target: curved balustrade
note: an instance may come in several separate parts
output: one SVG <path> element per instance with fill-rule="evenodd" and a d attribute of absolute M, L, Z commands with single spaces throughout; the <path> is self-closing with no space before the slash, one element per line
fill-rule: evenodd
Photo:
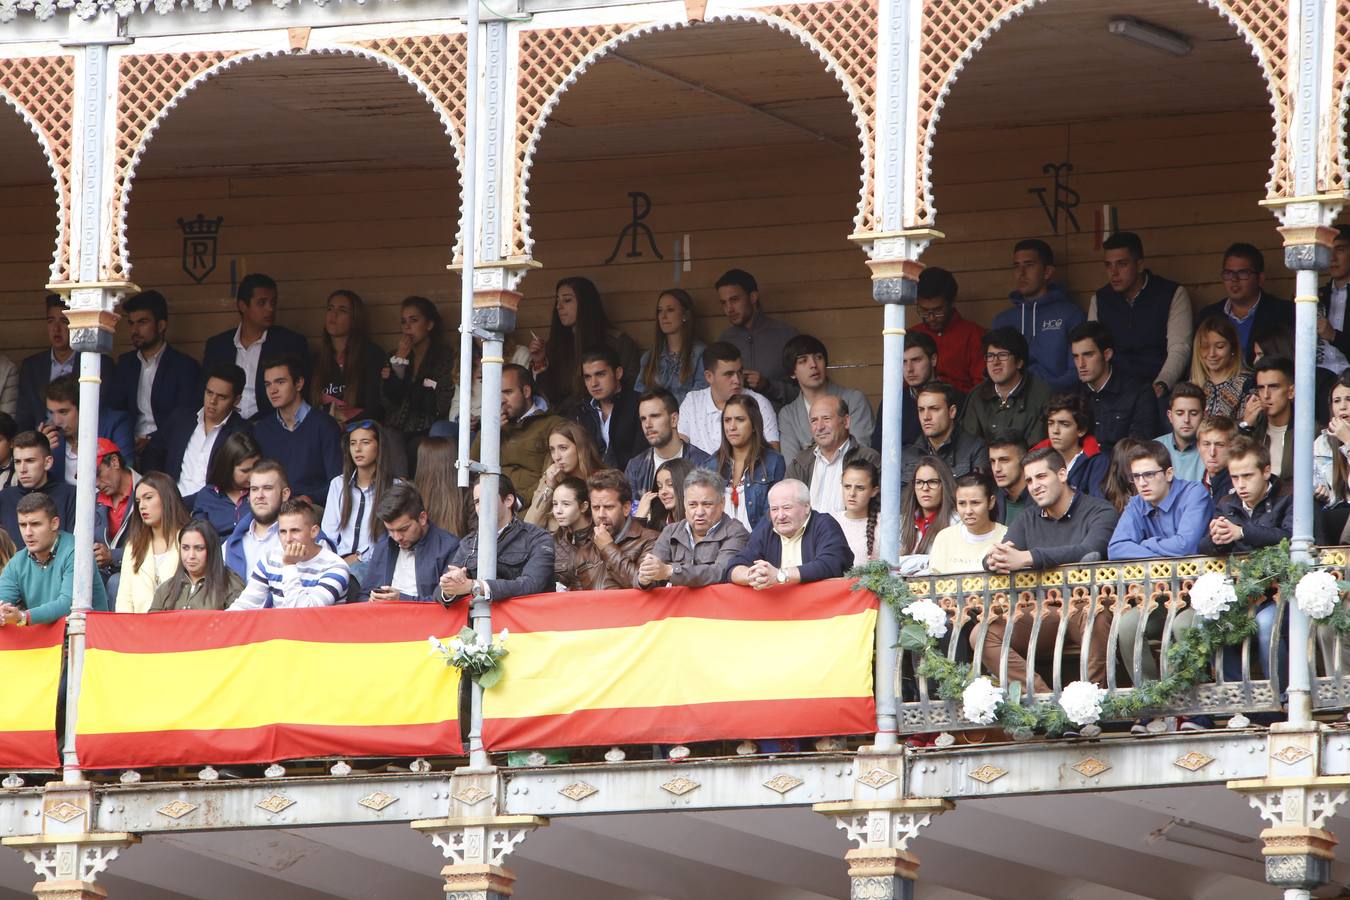
<path fill-rule="evenodd" d="M 1152 674 L 1145 667 L 1151 658 L 1161 675 L 1167 674 L 1166 650 L 1185 627 L 1190 616 L 1187 592 L 1196 578 L 1207 572 L 1232 573 L 1235 559 L 1191 557 L 1187 558 L 1103 562 L 1004 575 L 978 573 L 909 579 L 909 585 L 916 598 L 931 598 L 948 612 L 950 628 L 943 648 L 948 659 L 969 664 L 975 674 L 986 674 L 1007 685 L 1013 674 L 1028 705 L 1055 699 L 1066 684 L 1076 680 L 1095 681 L 1114 693 L 1129 692 Z M 1280 659 L 1286 621 L 1284 596 L 1275 598 L 1267 646 L 1261 649 L 1255 636 L 1228 651 L 1227 667 L 1222 650 L 1213 660 L 1213 681 L 1197 685 L 1185 698 L 1155 712 L 1164 715 L 1227 715 L 1280 711 L 1285 674 L 1280 665 L 1263 672 L 1261 658 Z M 899 649 L 895 669 L 901 733 L 984 728 L 961 718 L 959 702 L 942 700 L 928 680 L 914 677 L 918 654 Z M 1309 658 L 1314 709 L 1329 710 L 1350 707 L 1350 676 L 1343 658 L 1350 649 L 1348 639 L 1326 627 L 1312 629 Z M 1319 550 L 1323 564 L 1344 566 L 1350 548 L 1334 547 Z M 1040 648 L 1024 676 L 1017 671 L 1019 654 L 1032 658 L 1027 646 Z M 1127 660 L 1121 652 L 1122 645 L 1134 648 Z"/>

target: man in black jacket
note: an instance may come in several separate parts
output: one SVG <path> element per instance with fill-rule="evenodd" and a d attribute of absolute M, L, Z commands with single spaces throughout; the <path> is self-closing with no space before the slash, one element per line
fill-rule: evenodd
<path fill-rule="evenodd" d="M 922 457 L 931 455 L 942 459 L 957 477 L 976 471 L 989 471 L 989 461 L 987 449 L 983 439 L 957 425 L 960 394 L 956 389 L 942 382 L 931 381 L 916 391 L 916 403 L 920 432 L 902 451 L 902 481 L 907 484 L 911 481 Z"/>
<path fill-rule="evenodd" d="M 623 471 L 632 457 L 647 447 L 639 424 L 638 401 L 634 392 L 623 384 L 624 371 L 614 350 L 604 346 L 583 353 L 581 361 L 583 381 L 589 396 L 581 399 L 573 417 L 593 438 L 606 466 Z"/>
<path fill-rule="evenodd" d="M 264 361 L 293 355 L 306 362 L 309 358 L 308 342 L 303 336 L 275 323 L 278 292 L 277 283 L 266 274 L 254 273 L 245 276 L 240 282 L 236 296 L 236 304 L 240 319 L 239 327 L 221 332 L 206 341 L 203 356 L 203 369 L 210 370 L 223 363 L 234 363 L 244 370 L 247 384 L 241 397 L 240 411 L 245 419 L 252 419 L 260 413 L 270 414 L 272 407 L 268 401 L 262 367 Z M 308 381 L 307 368 L 304 374 Z"/>
<path fill-rule="evenodd" d="M 1333 242 L 1330 265 L 1328 269 L 1329 280 L 1319 291 L 1317 330 L 1319 340 L 1317 365 L 1338 374 L 1350 365 L 1350 328 L 1346 327 L 1346 314 L 1350 299 L 1350 225 L 1335 225 L 1337 234 Z"/>
<path fill-rule="evenodd" d="M 363 576 L 358 598 L 375 602 L 405 600 L 428 601 L 435 599 L 439 581 L 460 543 L 457 538 L 429 522 L 423 499 L 415 486 L 401 481 L 389 487 L 380 499 L 374 513 L 385 526 L 386 538 L 374 545 Z"/>
<path fill-rule="evenodd" d="M 854 559 L 843 531 L 831 515 L 811 511 L 810 488 L 796 479 L 784 479 L 773 486 L 768 495 L 769 511 L 752 532 L 748 543 L 728 564 L 726 581 L 760 590 L 781 585 L 804 583 L 842 576 Z"/>
<path fill-rule="evenodd" d="M 1147 384 L 1129 378 L 1113 364 L 1115 341 L 1109 330 L 1099 321 L 1087 321 L 1073 328 L 1068 335 L 1072 357 L 1080 383 L 1080 391 L 1091 404 L 1096 420 L 1094 434 L 1103 452 L 1108 454 L 1116 442 L 1127 436 L 1142 440 L 1152 440 L 1158 431 L 1156 394 Z"/>
<path fill-rule="evenodd" d="M 39 492 L 47 494 L 55 502 L 62 530 L 73 532 L 75 519 L 76 495 L 72 485 L 50 478 L 53 459 L 51 446 L 44 435 L 35 430 L 18 433 L 13 442 L 12 454 L 15 471 L 15 483 L 0 492 L 0 526 L 11 536 L 19 536 L 17 512 L 18 502 L 30 493 Z"/>
<path fill-rule="evenodd" d="M 1199 552 L 1206 555 L 1245 553 L 1276 544 L 1292 537 L 1293 496 L 1281 491 L 1281 479 L 1272 475 L 1271 454 L 1265 446 L 1247 437 L 1235 438 L 1229 454 L 1228 469 L 1234 491 L 1217 502 L 1208 533 L 1200 542 Z"/>
<path fill-rule="evenodd" d="M 552 592 L 554 584 L 554 540 L 548 532 L 517 518 L 515 514 L 520 502 L 510 478 L 498 476 L 498 524 L 497 545 L 497 577 L 493 579 L 478 579 L 477 532 L 466 535 L 452 555 L 449 565 L 439 579 L 442 602 L 449 603 L 464 597 L 471 597 L 497 601 L 530 594 Z M 491 501 L 481 496 L 481 484 L 475 483 L 473 490 L 475 509 L 481 509 L 481 503 Z"/>
<path fill-rule="evenodd" d="M 233 433 L 252 430 L 237 409 L 247 379 L 243 370 L 232 362 L 215 367 L 207 372 L 202 393 L 202 404 L 198 410 L 179 409 L 171 416 L 166 424 L 155 432 L 143 456 L 143 466 L 147 471 L 161 470 L 177 481 L 180 492 L 186 502 L 204 487 L 211 471 L 216 449 Z"/>

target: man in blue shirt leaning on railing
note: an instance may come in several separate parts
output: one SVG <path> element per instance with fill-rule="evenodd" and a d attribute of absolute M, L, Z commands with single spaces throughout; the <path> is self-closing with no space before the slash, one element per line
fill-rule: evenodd
<path fill-rule="evenodd" d="M 1175 479 L 1169 451 L 1157 441 L 1147 441 L 1127 454 L 1130 475 L 1137 492 L 1124 509 L 1108 546 L 1109 559 L 1117 560 L 1196 555 L 1201 540 L 1207 535 L 1214 506 L 1209 492 L 1201 483 Z"/>

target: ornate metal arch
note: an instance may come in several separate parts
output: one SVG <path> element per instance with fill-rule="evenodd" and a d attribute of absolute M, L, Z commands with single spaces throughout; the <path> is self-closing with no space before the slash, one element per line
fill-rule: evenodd
<path fill-rule="evenodd" d="M 351 44 L 336 43 L 289 50 L 280 48 L 125 56 L 120 60 L 117 117 L 117 143 L 113 177 L 114 239 L 104 277 L 115 281 L 129 277 L 131 267 L 127 250 L 126 222 L 134 175 L 152 138 L 167 116 L 190 93 L 211 78 L 250 61 L 269 58 L 329 54 L 366 58 L 388 69 L 416 89 L 438 115 L 451 144 L 460 178 L 464 177 L 462 155 L 464 42 L 463 34 L 381 39 Z M 423 80 L 431 74 L 436 80 Z"/>
<path fill-rule="evenodd" d="M 933 223 L 934 209 L 931 187 L 931 158 L 933 141 L 943 105 L 959 74 L 988 39 L 1008 21 L 1049 0 L 924 0 L 919 69 L 919 88 L 917 120 L 919 146 L 913 224 L 924 225 Z M 1265 0 L 1195 0 L 1219 12 L 1247 42 L 1262 71 L 1269 93 L 1274 122 L 1273 157 L 1266 193 L 1272 197 L 1287 196 L 1291 188 L 1287 139 L 1291 115 L 1286 54 L 1287 25 L 1282 5 Z"/>
<path fill-rule="evenodd" d="M 1343 191 L 1350 185 L 1350 156 L 1347 152 L 1347 115 L 1350 111 L 1350 0 L 1338 0 L 1335 18 L 1334 51 L 1332 61 L 1331 107 L 1327 116 L 1328 139 L 1323 157 L 1326 161 L 1324 183 L 1319 186 L 1324 193 L 1335 193 Z"/>
<path fill-rule="evenodd" d="M 70 261 L 70 177 L 72 152 L 74 92 L 74 61 L 71 56 L 0 59 L 0 99 L 14 109 L 33 133 L 43 153 L 53 180 L 58 217 L 58 228 L 50 271 L 51 282 L 68 280 Z"/>
<path fill-rule="evenodd" d="M 512 253 L 523 256 L 532 251 L 528 200 L 529 180 L 538 144 L 548 119 L 569 87 L 588 69 L 615 49 L 646 34 L 687 27 L 696 23 L 681 19 L 637 24 L 603 24 L 520 31 L 519 42 L 516 142 L 516 201 L 513 222 Z M 875 123 L 874 92 L 876 32 L 875 0 L 848 0 L 833 4 L 805 4 L 715 12 L 704 21 L 739 21 L 760 23 L 794 37 L 817 56 L 843 89 L 857 124 L 860 147 L 860 191 L 855 230 L 870 228 L 872 216 L 872 152 Z"/>

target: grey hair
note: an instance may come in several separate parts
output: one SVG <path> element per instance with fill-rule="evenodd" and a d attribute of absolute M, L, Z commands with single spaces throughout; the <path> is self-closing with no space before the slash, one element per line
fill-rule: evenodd
<path fill-rule="evenodd" d="M 773 485 L 770 489 L 771 492 L 782 488 L 787 488 L 792 490 L 795 502 L 809 506 L 811 502 L 810 489 L 808 485 L 797 479 L 785 478 Z"/>
<path fill-rule="evenodd" d="M 718 473 L 706 468 L 693 468 L 686 477 L 682 488 L 687 492 L 692 486 L 699 486 L 711 489 L 719 497 L 725 493 L 726 485 L 724 480 Z"/>

